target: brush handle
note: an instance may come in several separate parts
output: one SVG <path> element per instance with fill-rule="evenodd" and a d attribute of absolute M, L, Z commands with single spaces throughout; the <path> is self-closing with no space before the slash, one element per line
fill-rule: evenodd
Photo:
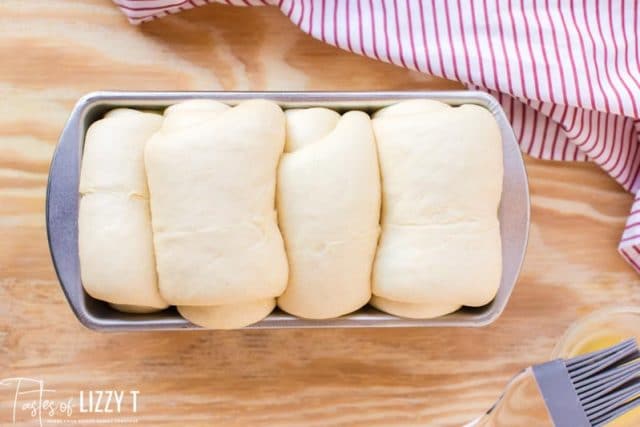
<path fill-rule="evenodd" d="M 549 414 L 531 368 L 527 368 L 512 379 L 501 397 L 486 414 L 463 427 L 511 427 L 518 426 L 555 427 Z"/>

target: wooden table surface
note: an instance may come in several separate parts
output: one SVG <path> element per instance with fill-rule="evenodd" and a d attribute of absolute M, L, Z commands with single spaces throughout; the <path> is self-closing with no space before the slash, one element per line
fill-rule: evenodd
<path fill-rule="evenodd" d="M 49 163 L 59 134 L 75 101 L 84 93 L 97 89 L 202 90 L 206 89 L 337 90 L 445 89 L 459 86 L 341 51 L 302 34 L 276 8 L 243 8 L 208 6 L 137 27 L 131 26 L 109 0 L 41 1 L 4 0 L 0 4 L 0 378 L 21 377 L 43 380 L 53 400 L 71 397 L 77 402 L 79 392 L 93 390 L 139 390 L 137 413 L 123 410 L 123 414 L 149 426 L 245 425 L 252 426 L 416 425 L 459 426 L 488 408 L 511 376 L 525 366 L 545 360 L 569 323 L 600 306 L 640 302 L 639 277 L 620 257 L 615 249 L 633 199 L 594 165 L 553 163 L 526 159 L 532 194 L 532 220 L 529 246 L 523 273 L 504 315 L 494 325 L 481 329 L 380 329 L 224 331 L 101 334 L 84 329 L 74 317 L 60 289 L 49 257 L 44 224 L 45 189 Z M 0 425 L 11 425 L 15 387 L 0 384 Z M 37 420 L 18 407 L 17 425 L 37 425 Z M 71 418 L 81 425 L 87 416 L 75 409 Z"/>

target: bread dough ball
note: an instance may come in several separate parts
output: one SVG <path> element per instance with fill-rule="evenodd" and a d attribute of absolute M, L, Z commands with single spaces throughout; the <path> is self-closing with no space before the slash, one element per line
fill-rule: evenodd
<path fill-rule="evenodd" d="M 288 268 L 282 237 L 278 228 L 275 207 L 275 186 L 277 165 L 283 150 L 285 129 L 284 113 L 276 103 L 260 100 L 245 101 L 233 108 L 215 101 L 197 100 L 177 104 L 165 110 L 165 121 L 162 129 L 151 138 L 145 153 L 160 291 L 166 301 L 179 306 L 211 306 L 218 314 L 220 306 L 231 305 L 238 311 L 245 302 L 250 310 L 259 300 L 273 299 L 283 292 L 287 282 Z M 181 307 L 180 311 L 186 316 L 194 311 Z M 202 315 L 204 308 L 198 310 L 198 318 Z M 230 307 L 220 313 L 229 313 Z"/>
<path fill-rule="evenodd" d="M 128 109 L 115 109 L 89 127 L 85 139 L 80 181 L 80 201 L 78 222 L 79 232 L 79 252 L 82 282 L 87 293 L 93 297 L 113 304 L 147 306 L 151 311 L 166 308 L 168 303 L 160 296 L 157 283 L 143 154 L 146 141 L 161 125 L 162 117 L 156 114 L 144 113 Z"/>
<path fill-rule="evenodd" d="M 334 318 L 354 311 L 366 304 L 371 294 L 371 270 L 379 233 L 380 193 L 380 181 L 376 150 L 369 116 L 356 110 L 342 115 L 322 107 L 304 110 L 287 110 L 287 152 L 282 158 L 278 172 L 278 208 L 280 228 L 284 237 L 290 266 L 289 282 L 285 292 L 278 300 L 279 307 L 289 313 L 303 318 L 320 319 Z"/>
<path fill-rule="evenodd" d="M 168 106 L 164 113 L 165 118 L 162 127 L 163 131 L 173 131 L 185 128 L 212 120 L 216 120 L 220 114 L 232 108 L 224 103 L 210 100 L 191 100 Z"/>
<path fill-rule="evenodd" d="M 500 231 L 497 213 L 502 189 L 503 161 L 500 131 L 491 113 L 484 108 L 474 105 L 454 107 L 435 101 L 418 100 L 403 102 L 382 110 L 374 116 L 373 126 L 377 142 L 382 180 L 382 233 L 374 265 L 372 305 L 396 315 L 417 318 L 435 317 L 454 311 L 461 306 L 483 306 L 494 298 L 500 282 L 502 268 Z"/>
<path fill-rule="evenodd" d="M 231 304 L 216 306 L 177 306 L 179 313 L 186 319 L 199 326 L 210 329 L 234 329 L 243 327 L 257 322 L 268 316 L 274 308 L 276 303 L 274 298 L 269 298 L 236 304 Z"/>
<path fill-rule="evenodd" d="M 431 305 L 427 303 L 415 303 L 399 302 L 387 299 L 381 297 L 373 296 L 370 302 L 371 305 L 387 313 L 401 317 L 416 319 L 425 319 L 438 317 L 458 310 L 462 306 L 455 304 L 449 305 L 437 304 Z"/>

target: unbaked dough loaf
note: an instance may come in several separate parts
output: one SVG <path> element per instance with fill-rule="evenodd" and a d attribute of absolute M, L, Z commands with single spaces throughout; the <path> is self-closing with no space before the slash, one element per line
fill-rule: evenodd
<path fill-rule="evenodd" d="M 376 149 L 369 116 L 362 112 L 352 111 L 341 117 L 338 113 L 324 108 L 314 108 L 305 110 L 287 110 L 287 151 L 281 160 L 278 172 L 278 204 L 279 222 L 285 241 L 290 268 L 289 281 L 285 292 L 278 300 L 279 307 L 289 313 L 303 318 L 322 319 L 337 317 L 356 310 L 366 304 L 371 294 L 371 270 L 379 233 L 380 193 L 380 180 Z"/>
<path fill-rule="evenodd" d="M 490 112 L 480 106 L 464 105 L 454 108 L 439 102 L 422 100 L 403 102 L 379 111 L 374 117 L 373 126 L 377 142 L 381 170 L 383 201 L 381 238 L 374 265 L 372 305 L 391 314 L 415 318 L 435 317 L 455 311 L 461 306 L 483 306 L 495 297 L 501 277 L 501 242 L 497 212 L 502 190 L 503 160 L 500 131 Z"/>
<path fill-rule="evenodd" d="M 218 102 L 201 100 L 176 104 L 166 110 L 164 126 L 149 141 L 145 154 L 160 291 L 166 301 L 179 306 L 180 311 L 187 319 L 206 327 L 221 328 L 252 323 L 267 315 L 265 300 L 273 300 L 283 292 L 287 282 L 288 268 L 284 246 L 277 222 L 275 207 L 275 186 L 277 165 L 284 146 L 285 124 L 283 111 L 274 103 L 261 100 L 246 101 L 233 108 Z M 223 320 L 230 311 L 237 312 L 232 320 Z M 259 315 L 242 314 L 243 307 Z M 208 315 L 205 307 L 195 309 L 191 306 L 210 306 Z M 257 304 L 263 310 L 253 310 Z"/>
<path fill-rule="evenodd" d="M 86 134 L 80 180 L 79 235 L 79 251 L 82 283 L 88 294 L 95 298 L 112 303 L 114 307 L 123 311 L 131 311 L 127 306 L 147 312 L 168 307 L 158 290 L 152 240 L 151 224 L 143 155 L 146 141 L 161 125 L 162 117 L 156 114 L 144 113 L 128 109 L 116 109 L 91 125 Z"/>

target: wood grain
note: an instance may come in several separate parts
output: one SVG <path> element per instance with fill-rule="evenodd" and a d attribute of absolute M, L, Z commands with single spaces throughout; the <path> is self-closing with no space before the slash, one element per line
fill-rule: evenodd
<path fill-rule="evenodd" d="M 0 7 L 0 376 L 41 378 L 57 397 L 75 396 L 83 389 L 140 389 L 138 424 L 158 426 L 209 425 L 287 426 L 398 425 L 459 426 L 490 407 L 509 378 L 523 367 L 547 359 L 560 335 L 573 320 L 603 305 L 640 303 L 639 278 L 618 256 L 616 246 L 633 198 L 592 164 L 558 164 L 527 159 L 533 202 L 531 238 L 523 272 L 506 312 L 494 325 L 481 329 L 410 329 L 292 330 L 165 333 L 102 334 L 83 329 L 71 312 L 59 287 L 49 258 L 44 223 L 44 202 L 48 165 L 59 133 L 76 99 L 87 91 L 102 89 L 266 89 L 275 90 L 318 89 L 442 89 L 460 86 L 344 52 L 305 36 L 274 8 L 203 7 L 139 27 L 130 26 L 109 0 L 39 1 L 4 0 Z M 0 386 L 0 425 L 10 425 L 12 397 L 10 388 Z M 16 425 L 36 425 L 32 419 Z"/>

